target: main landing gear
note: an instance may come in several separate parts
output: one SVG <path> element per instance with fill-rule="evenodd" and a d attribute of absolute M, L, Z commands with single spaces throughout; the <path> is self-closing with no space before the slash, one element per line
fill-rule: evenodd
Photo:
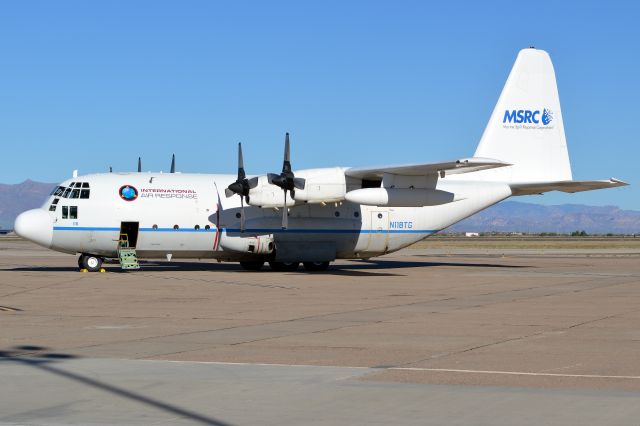
<path fill-rule="evenodd" d="M 100 271 L 103 262 L 103 258 L 94 255 L 86 254 L 81 254 L 78 259 L 78 265 L 81 270 L 85 269 L 90 272 L 96 272 Z"/>
<path fill-rule="evenodd" d="M 278 272 L 292 272 L 298 270 L 300 262 L 269 262 L 271 269 Z M 330 263 L 331 262 L 302 262 L 305 270 L 308 272 L 314 272 L 323 271 L 327 269 Z M 243 261 L 239 263 L 244 270 L 253 271 L 258 271 L 263 268 L 264 262 L 258 261 Z"/>

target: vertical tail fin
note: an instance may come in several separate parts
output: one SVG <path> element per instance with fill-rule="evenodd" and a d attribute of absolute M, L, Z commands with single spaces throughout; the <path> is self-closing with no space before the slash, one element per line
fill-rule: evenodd
<path fill-rule="evenodd" d="M 520 51 L 475 153 L 475 157 L 499 159 L 514 165 L 510 167 L 484 172 L 487 178 L 511 182 L 535 182 L 571 180 L 572 178 L 554 69 L 550 57 L 545 51 L 531 48 Z"/>

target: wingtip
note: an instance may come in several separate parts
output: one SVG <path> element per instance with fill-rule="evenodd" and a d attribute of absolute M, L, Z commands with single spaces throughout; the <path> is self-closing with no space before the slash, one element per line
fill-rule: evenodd
<path fill-rule="evenodd" d="M 624 181 L 614 178 L 610 178 L 609 181 L 616 186 L 629 186 L 630 184 Z"/>

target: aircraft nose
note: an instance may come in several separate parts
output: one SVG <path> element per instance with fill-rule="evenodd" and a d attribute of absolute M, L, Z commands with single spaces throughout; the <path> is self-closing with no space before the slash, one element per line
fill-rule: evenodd
<path fill-rule="evenodd" d="M 14 226 L 14 231 L 21 237 L 29 240 L 47 248 L 51 246 L 53 234 L 53 222 L 48 212 L 42 209 L 32 209 L 22 213 L 16 218 Z"/>

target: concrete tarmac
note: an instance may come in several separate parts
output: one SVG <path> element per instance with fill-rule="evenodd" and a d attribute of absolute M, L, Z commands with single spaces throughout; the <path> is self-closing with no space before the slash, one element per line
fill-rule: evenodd
<path fill-rule="evenodd" d="M 141 271 L 125 273 L 108 264 L 108 273 L 79 273 L 74 257 L 47 251 L 20 240 L 0 239 L 0 422 L 7 424 L 158 424 L 171 423 L 238 424 L 612 424 L 637 425 L 640 412 L 640 249 L 543 252 L 529 250 L 454 252 L 427 249 L 408 250 L 369 261 L 338 261 L 326 274 L 245 272 L 235 265 L 210 262 L 146 263 Z"/>

